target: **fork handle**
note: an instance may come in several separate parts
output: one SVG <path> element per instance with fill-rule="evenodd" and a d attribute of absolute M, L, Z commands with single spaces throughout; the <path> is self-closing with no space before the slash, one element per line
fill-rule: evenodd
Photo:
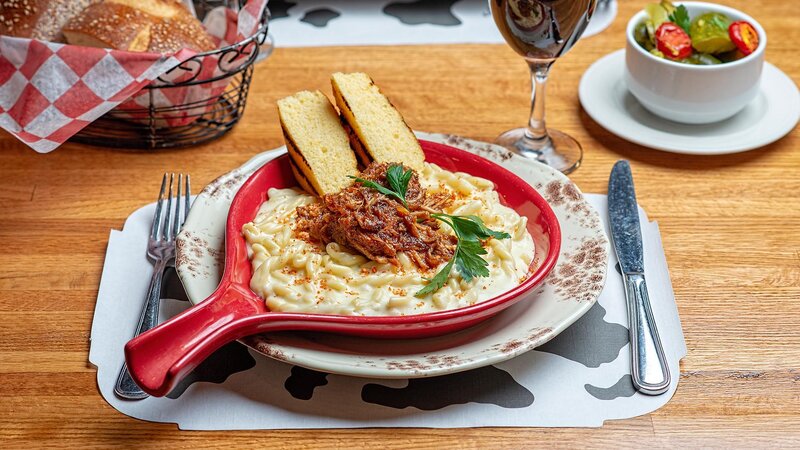
<path fill-rule="evenodd" d="M 170 259 L 162 259 L 155 260 L 154 269 L 144 307 L 134 337 L 155 327 L 158 323 L 162 281 L 164 272 Z M 149 395 L 142 390 L 134 381 L 131 376 L 126 364 L 124 362 L 117 379 L 114 391 L 117 396 L 126 399 L 135 400 L 147 398 Z"/>

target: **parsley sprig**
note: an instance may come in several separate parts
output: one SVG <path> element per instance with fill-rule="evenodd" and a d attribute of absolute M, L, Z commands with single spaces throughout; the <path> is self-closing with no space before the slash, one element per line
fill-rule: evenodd
<path fill-rule="evenodd" d="M 357 177 L 353 176 L 348 176 L 366 187 L 374 189 L 385 195 L 396 198 L 408 209 L 408 205 L 405 198 L 409 182 L 413 173 L 411 169 L 404 171 L 403 167 L 399 165 L 391 165 L 387 170 L 387 181 L 390 187 L 389 189 L 375 182 Z"/>
<path fill-rule="evenodd" d="M 427 280 L 428 284 L 414 295 L 418 297 L 422 297 L 434 292 L 443 287 L 452 271 L 454 264 L 464 280 L 468 282 L 477 277 L 489 277 L 488 262 L 481 256 L 488 253 L 483 247 L 482 242 L 491 238 L 506 239 L 511 237 L 508 233 L 494 231 L 486 227 L 482 220 L 478 217 L 473 215 L 465 216 L 452 215 L 441 213 L 435 213 L 431 216 L 438 220 L 449 225 L 455 232 L 457 239 L 457 246 L 453 257 L 434 277 Z"/>
<path fill-rule="evenodd" d="M 689 16 L 688 9 L 683 5 L 678 5 L 674 10 L 668 17 L 669 21 L 670 21 L 676 24 L 680 27 L 688 34 L 690 33 L 691 20 Z"/>
<path fill-rule="evenodd" d="M 418 291 L 414 296 L 422 297 L 437 291 L 445 285 L 454 265 L 465 281 L 469 282 L 476 277 L 489 277 L 488 262 L 481 256 L 487 254 L 482 242 L 492 238 L 499 239 L 507 239 L 512 237 L 508 233 L 491 230 L 484 223 L 480 217 L 473 215 L 460 216 L 443 213 L 432 213 L 431 216 L 451 227 L 457 238 L 457 244 L 454 255 L 442 269 L 433 277 L 427 280 L 428 284 Z M 405 197 L 412 173 L 410 169 L 405 171 L 401 165 L 392 165 L 387 170 L 387 181 L 390 189 L 372 181 L 350 176 L 357 181 L 367 187 L 375 189 L 383 194 L 397 199 L 408 209 Z"/>

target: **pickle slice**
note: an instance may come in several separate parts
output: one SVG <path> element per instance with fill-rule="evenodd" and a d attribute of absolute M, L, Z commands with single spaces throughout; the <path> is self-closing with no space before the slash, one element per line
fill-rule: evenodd
<path fill-rule="evenodd" d="M 645 6 L 645 10 L 653 24 L 654 28 L 656 29 L 663 23 L 668 21 L 668 13 L 666 9 L 657 3 L 650 3 Z"/>
<path fill-rule="evenodd" d="M 701 53 L 714 54 L 723 53 L 734 49 L 735 45 L 731 40 L 728 33 L 728 28 L 731 22 L 729 18 L 723 14 L 710 12 L 703 14 L 694 19 L 691 24 L 690 33 L 693 48 Z"/>

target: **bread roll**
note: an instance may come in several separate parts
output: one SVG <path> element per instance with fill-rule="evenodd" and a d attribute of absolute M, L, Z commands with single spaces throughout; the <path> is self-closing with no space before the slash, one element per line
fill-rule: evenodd
<path fill-rule="evenodd" d="M 215 45 L 198 20 L 181 4 L 174 0 L 104 0 L 88 7 L 80 14 L 68 22 L 63 31 L 68 43 L 76 45 L 134 51 L 165 53 L 174 52 L 186 47 L 198 51 L 208 51 L 214 49 Z"/>
<path fill-rule="evenodd" d="M 61 30 L 66 23 L 85 9 L 94 0 L 1 0 L 0 5 L 0 34 L 17 37 L 28 38 L 50 41 L 63 41 Z"/>

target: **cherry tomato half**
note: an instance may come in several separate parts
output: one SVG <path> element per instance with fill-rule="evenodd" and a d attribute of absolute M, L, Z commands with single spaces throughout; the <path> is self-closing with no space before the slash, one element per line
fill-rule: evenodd
<path fill-rule="evenodd" d="M 745 21 L 735 21 L 728 28 L 730 39 L 745 56 L 751 54 L 758 48 L 759 42 L 759 37 L 757 32 L 751 24 Z"/>
<path fill-rule="evenodd" d="M 671 59 L 682 59 L 691 55 L 692 51 L 691 39 L 685 31 L 677 25 L 671 22 L 664 22 L 657 29 L 655 35 L 657 49 L 663 53 L 667 57 Z"/>

